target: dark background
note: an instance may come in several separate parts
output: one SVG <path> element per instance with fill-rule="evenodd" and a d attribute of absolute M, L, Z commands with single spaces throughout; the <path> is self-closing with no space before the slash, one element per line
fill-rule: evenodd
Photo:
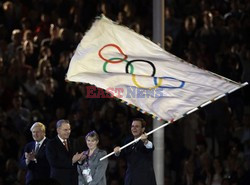
<path fill-rule="evenodd" d="M 76 139 L 80 150 L 85 149 L 84 137 L 87 132 L 94 129 L 99 133 L 101 140 L 100 147 L 111 152 L 115 144 L 120 144 L 129 132 L 131 119 L 135 117 L 144 117 L 148 124 L 148 130 L 152 129 L 152 118 L 148 115 L 143 115 L 134 109 L 125 105 L 114 99 L 86 99 L 86 84 L 65 82 L 65 76 L 69 62 L 78 43 L 97 15 L 104 14 L 114 21 L 127 26 L 150 39 L 152 38 L 152 0 L 109 0 L 105 1 L 93 0 L 19 0 L 5 1 L 1 0 L 0 5 L 0 150 L 0 184 L 9 185 L 19 185 L 24 184 L 25 170 L 19 168 L 19 159 L 22 153 L 23 146 L 32 139 L 29 128 L 36 121 L 43 122 L 47 128 L 47 138 L 55 137 L 55 124 L 58 119 L 69 119 L 72 125 L 71 137 Z M 165 185 L 206 184 L 238 184 L 249 185 L 250 149 L 250 126 L 249 87 L 247 86 L 221 99 L 165 128 Z M 249 82 L 250 76 L 250 48 L 249 44 L 250 22 L 250 2 L 246 0 L 165 0 L 165 49 L 175 55 L 199 67 L 216 73 L 238 82 Z M 108 185 L 122 185 L 126 165 L 124 159 L 110 157 L 107 173 Z"/>

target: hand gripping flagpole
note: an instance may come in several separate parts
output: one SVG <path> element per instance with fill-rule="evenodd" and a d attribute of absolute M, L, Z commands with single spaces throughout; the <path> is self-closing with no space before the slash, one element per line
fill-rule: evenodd
<path fill-rule="evenodd" d="M 174 120 L 169 121 L 162 125 L 154 129 L 147 133 L 146 134 L 147 136 L 155 132 L 160 129 L 161 129 L 178 120 L 194 112 L 200 108 L 204 107 L 209 104 L 235 91 L 240 88 L 244 87 L 245 86 L 249 84 L 246 82 L 242 84 L 241 85 L 241 86 L 234 89 L 233 89 L 227 93 L 223 94 L 222 94 L 218 96 L 212 100 L 210 100 L 202 104 L 201 105 L 190 110 L 186 113 Z M 120 151 L 125 148 L 138 141 L 142 138 L 140 137 L 132 141 L 121 147 L 120 146 Z M 114 152 L 112 152 L 108 154 L 100 159 L 100 161 L 101 161 L 109 157 L 114 154 L 116 153 Z"/>
<path fill-rule="evenodd" d="M 162 125 L 147 133 L 146 134 L 147 136 L 160 129 L 170 124 L 171 123 L 173 122 L 168 122 Z M 120 146 L 120 151 L 125 148 L 138 141 L 142 138 L 140 137 L 136 139 L 135 139 L 132 141 L 121 147 Z M 116 153 L 112 152 L 108 154 L 100 159 L 101 162 L 103 160 L 114 154 Z"/>

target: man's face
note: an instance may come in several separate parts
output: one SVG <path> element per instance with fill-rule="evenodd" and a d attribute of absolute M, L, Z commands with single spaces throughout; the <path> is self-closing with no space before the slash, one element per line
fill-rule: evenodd
<path fill-rule="evenodd" d="M 70 124 L 67 123 L 63 123 L 60 127 L 57 128 L 57 132 L 60 138 L 64 139 L 68 139 L 70 135 L 71 131 Z"/>
<path fill-rule="evenodd" d="M 134 138 L 138 138 L 139 137 L 144 133 L 145 129 L 146 128 L 142 128 L 142 124 L 141 121 L 133 121 L 131 127 L 131 132 L 134 137 Z"/>
<path fill-rule="evenodd" d="M 45 136 L 45 132 L 39 127 L 34 127 L 32 130 L 32 136 L 34 140 L 35 141 L 40 142 Z"/>

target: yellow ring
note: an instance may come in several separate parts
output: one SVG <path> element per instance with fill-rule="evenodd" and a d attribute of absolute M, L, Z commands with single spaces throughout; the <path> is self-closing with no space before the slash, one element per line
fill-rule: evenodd
<path fill-rule="evenodd" d="M 148 87 L 144 87 L 139 84 L 138 85 L 138 81 L 137 83 L 135 76 L 136 78 L 136 75 L 132 74 L 132 79 L 133 83 L 137 86 L 135 87 L 142 88 L 146 88 Z M 155 86 L 147 89 L 157 88 L 162 85 L 162 78 L 159 78 L 159 83 Z"/>

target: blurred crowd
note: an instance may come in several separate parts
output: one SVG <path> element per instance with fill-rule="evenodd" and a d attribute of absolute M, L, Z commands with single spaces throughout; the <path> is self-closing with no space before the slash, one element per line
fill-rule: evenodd
<path fill-rule="evenodd" d="M 127 106 L 114 99 L 86 99 L 86 84 L 65 82 L 65 77 L 70 59 L 85 32 L 89 29 L 96 16 L 103 14 L 119 24 L 125 25 L 152 40 L 152 0 L 104 0 L 1 0 L 0 5 L 0 185 L 24 185 L 25 170 L 19 168 L 19 160 L 24 145 L 31 140 L 30 126 L 37 121 L 43 122 L 47 128 L 47 137 L 52 138 L 55 134 L 55 123 L 60 119 L 69 119 L 72 127 L 71 137 L 75 138 L 79 147 L 79 151 L 85 149 L 84 140 L 85 134 L 94 129 L 99 133 L 101 147 L 111 153 L 115 144 L 120 143 L 129 132 L 130 120 L 135 117 L 144 117 L 148 123 L 150 129 L 152 125 L 152 118 L 147 115 L 143 115 L 133 108 Z M 249 87 L 247 86 L 221 99 L 165 128 L 165 185 L 250 185 L 250 104 Z M 165 0 L 165 49 L 171 53 L 199 67 L 226 77 L 237 82 L 250 82 L 250 6 L 250 1 L 246 0 Z M 122 185 L 126 164 L 123 158 L 118 159 L 110 157 L 107 173 L 108 185 Z"/>

